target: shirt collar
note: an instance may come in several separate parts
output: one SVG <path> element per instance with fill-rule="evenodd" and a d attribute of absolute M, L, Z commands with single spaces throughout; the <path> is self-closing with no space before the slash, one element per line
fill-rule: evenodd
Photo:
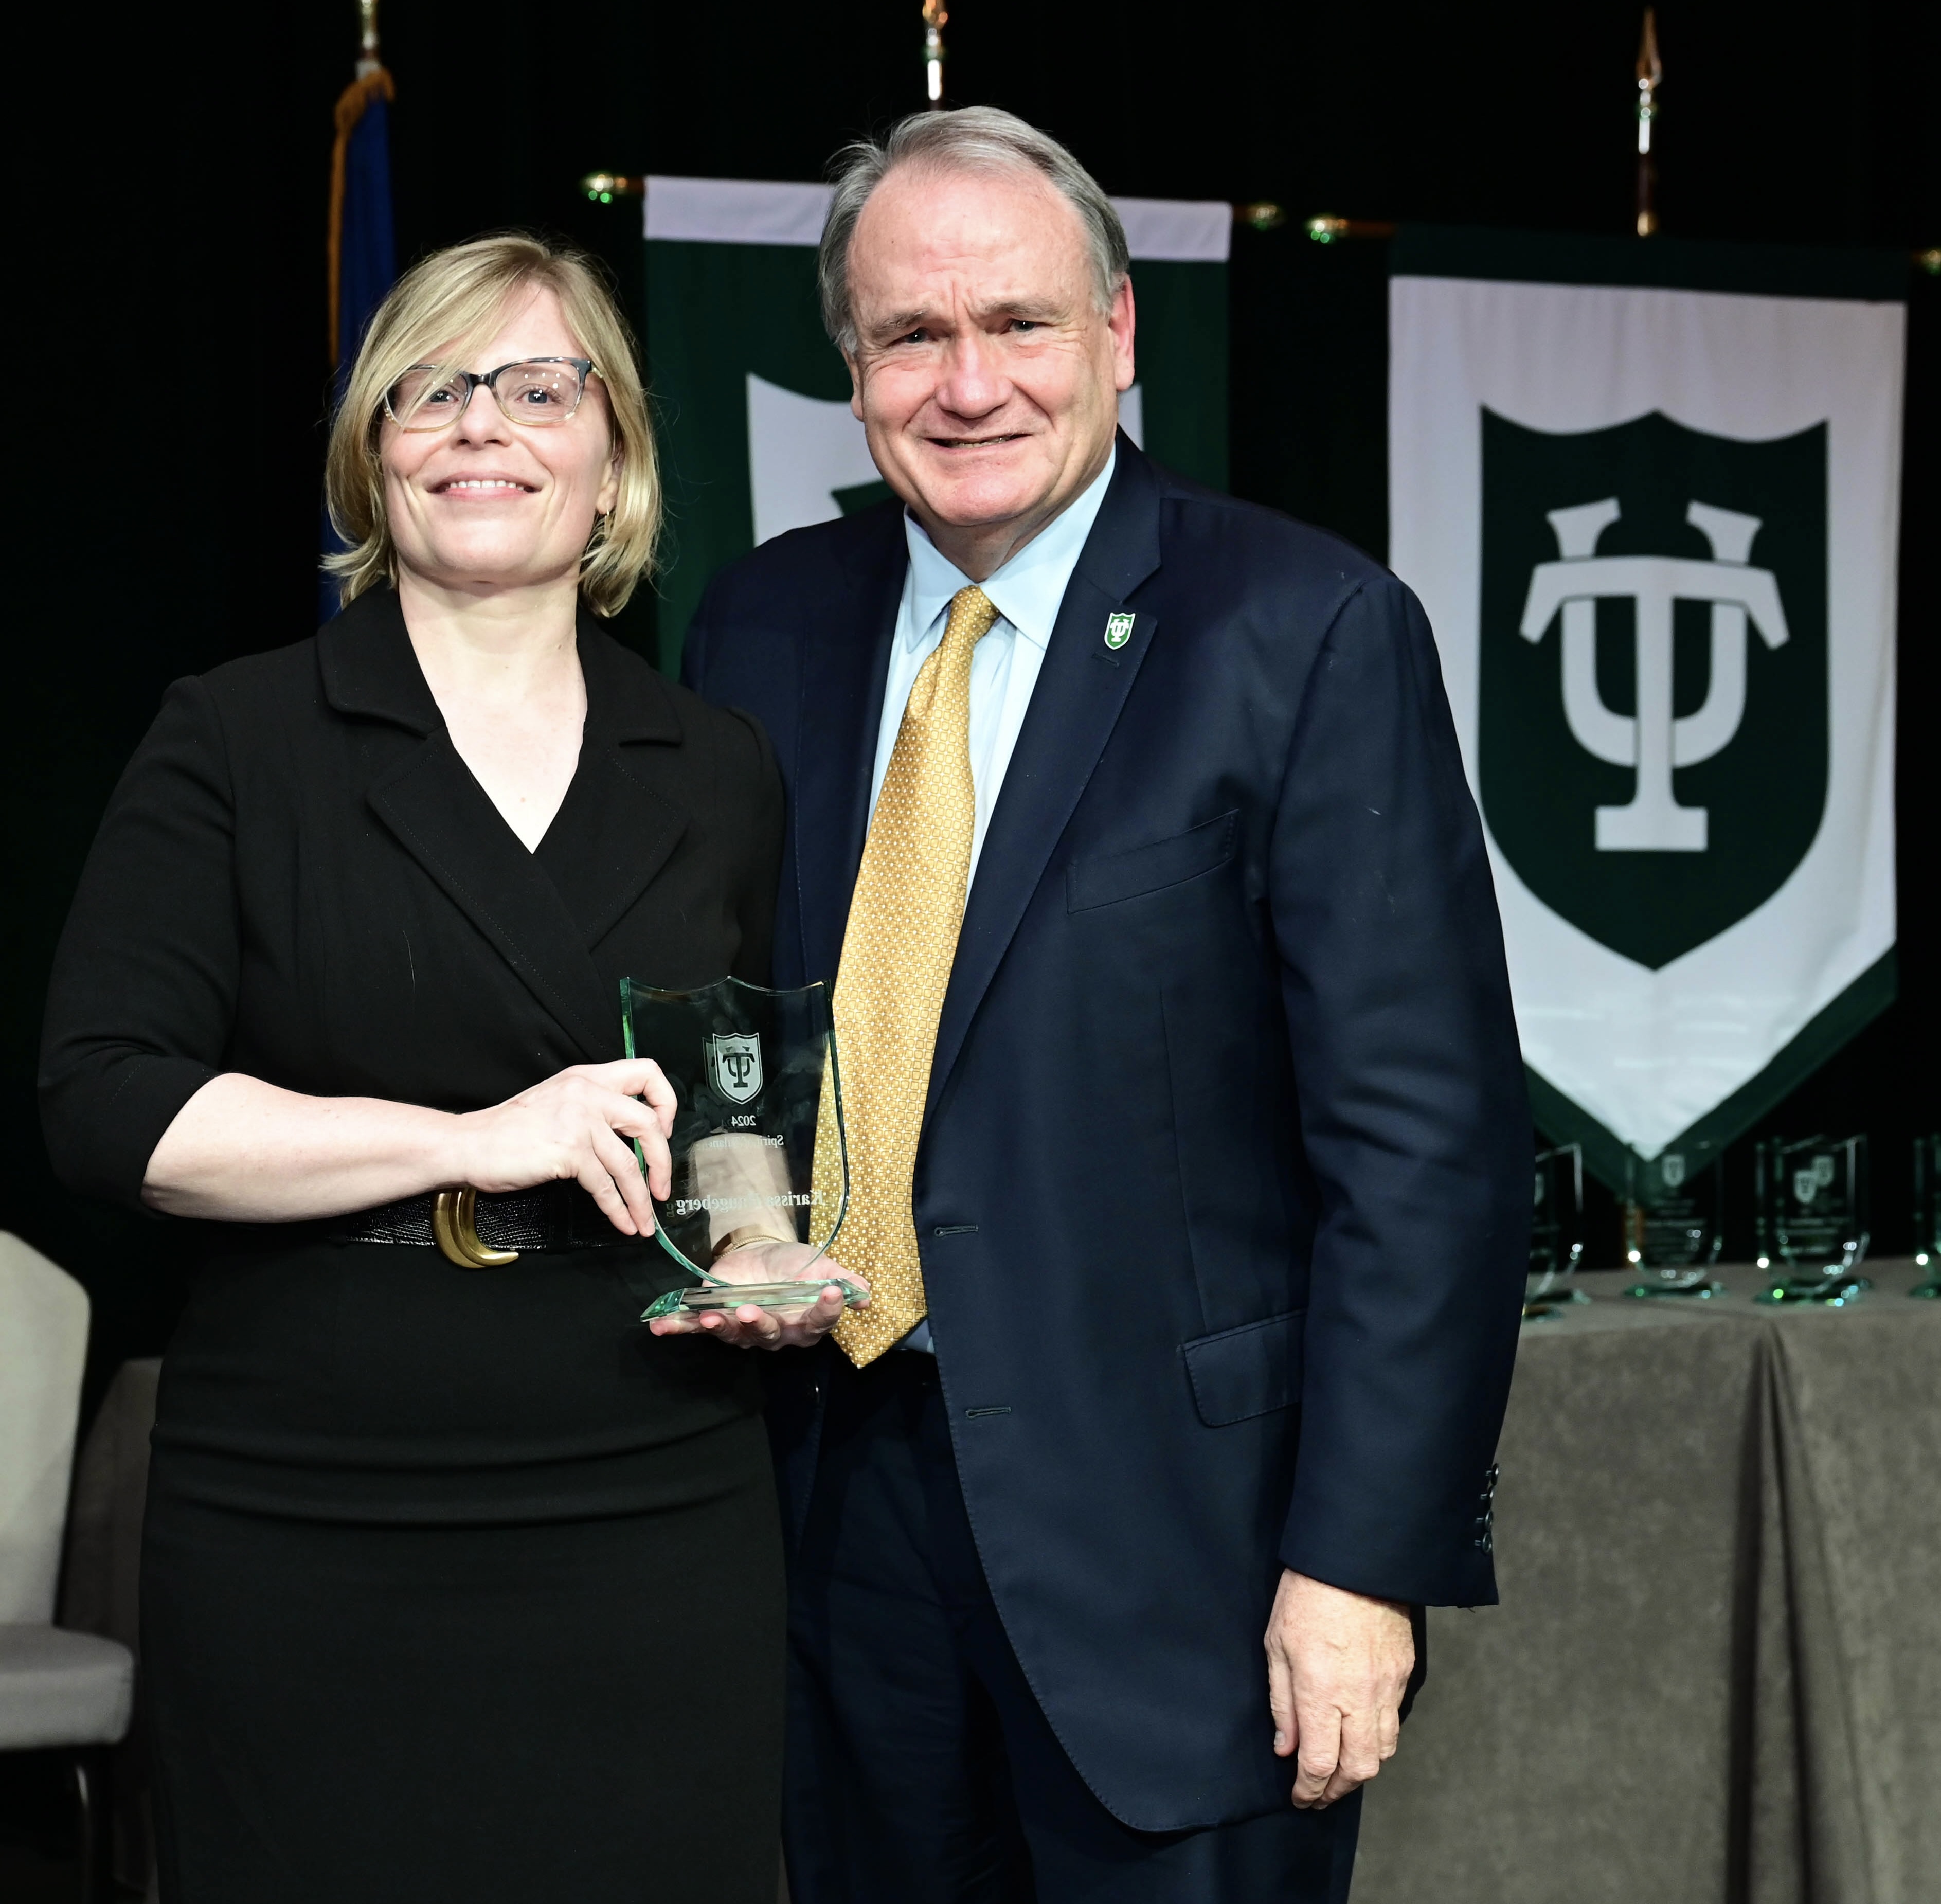
<path fill-rule="evenodd" d="M 1004 620 L 1038 648 L 1046 649 L 1071 577 L 1102 506 L 1116 465 L 1116 446 L 1103 469 L 1068 506 L 980 586 Z M 971 585 L 970 579 L 944 556 L 906 508 L 903 522 L 909 561 L 911 613 L 905 639 L 912 648 L 919 644 L 958 591 Z"/>

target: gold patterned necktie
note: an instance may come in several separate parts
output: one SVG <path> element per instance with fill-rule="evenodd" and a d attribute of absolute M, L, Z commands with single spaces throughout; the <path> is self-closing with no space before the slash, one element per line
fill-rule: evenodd
<path fill-rule="evenodd" d="M 995 607 L 975 585 L 953 596 L 942 643 L 924 663 L 912 686 L 870 827 L 846 928 L 833 1004 L 850 1175 L 849 1203 L 833 1253 L 871 1280 L 869 1307 L 845 1313 L 833 1333 L 854 1363 L 864 1367 L 908 1334 L 928 1313 L 912 1211 L 912 1180 L 939 1021 L 962 923 L 974 833 L 976 793 L 969 759 L 970 680 L 974 646 L 998 619 Z M 836 1151 L 827 1096 L 817 1147 L 818 1200 L 837 1193 Z"/>

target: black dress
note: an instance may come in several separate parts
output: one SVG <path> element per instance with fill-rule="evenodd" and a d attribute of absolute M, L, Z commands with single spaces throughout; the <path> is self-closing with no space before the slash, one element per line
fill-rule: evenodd
<path fill-rule="evenodd" d="M 509 1268 L 467 1271 L 429 1248 L 333 1242 L 326 1224 L 204 1226 L 208 1244 L 164 1368 L 144 1547 L 143 1661 L 154 1718 L 164 1896 L 186 1904 L 773 1903 L 779 1782 L 782 1604 L 778 1534 L 752 1359 L 705 1340 L 653 1338 L 637 1324 L 643 1295 L 680 1281 L 653 1242 L 526 1252 Z M 780 784 L 760 729 L 666 683 L 583 616 L 578 638 L 588 710 L 576 775 L 540 848 L 528 854 L 457 756 L 416 661 L 393 594 L 364 597 L 313 640 L 176 684 L 109 807 L 57 958 L 43 1056 L 44 1120 L 54 1163 L 69 1185 L 135 1206 L 148 1157 L 176 1111 L 208 1077 L 232 1070 L 317 1096 L 372 1096 L 460 1111 L 495 1103 L 570 1065 L 620 1057 L 619 979 L 679 986 L 766 976 L 781 827 Z"/>

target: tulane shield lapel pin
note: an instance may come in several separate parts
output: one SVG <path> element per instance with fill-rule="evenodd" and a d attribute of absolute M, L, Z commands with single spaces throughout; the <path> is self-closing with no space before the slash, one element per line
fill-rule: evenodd
<path fill-rule="evenodd" d="M 1136 617 L 1133 613 L 1116 612 L 1109 616 L 1105 625 L 1103 639 L 1107 648 L 1115 651 L 1125 646 L 1131 639 Z"/>

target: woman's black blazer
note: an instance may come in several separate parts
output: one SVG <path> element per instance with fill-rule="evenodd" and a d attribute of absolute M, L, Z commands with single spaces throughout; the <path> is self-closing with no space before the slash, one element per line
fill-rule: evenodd
<path fill-rule="evenodd" d="M 766 982 L 781 827 L 780 781 L 760 728 L 663 680 L 582 613 L 577 637 L 588 704 L 579 763 L 563 805 L 536 853 L 519 842 L 454 749 L 390 590 L 364 596 L 311 640 L 176 683 L 109 803 L 57 955 L 44 1031 L 41 1101 L 53 1166 L 69 1187 L 136 1207 L 149 1155 L 182 1105 L 212 1076 L 234 1070 L 316 1096 L 372 1096 L 460 1112 L 494 1104 L 570 1065 L 621 1057 L 620 979 L 686 988 L 733 976 Z M 665 1357 L 654 1338 L 632 1334 L 642 1275 L 672 1283 L 652 1244 L 528 1258 L 506 1273 L 460 1271 L 429 1248 L 329 1242 L 329 1225 L 206 1225 L 208 1259 L 170 1355 L 163 1425 L 213 1453 L 338 1466 L 416 1462 L 428 1435 L 456 1465 L 619 1456 L 755 1405 L 741 1356 Z M 642 1377 L 660 1398 L 640 1416 Z"/>

